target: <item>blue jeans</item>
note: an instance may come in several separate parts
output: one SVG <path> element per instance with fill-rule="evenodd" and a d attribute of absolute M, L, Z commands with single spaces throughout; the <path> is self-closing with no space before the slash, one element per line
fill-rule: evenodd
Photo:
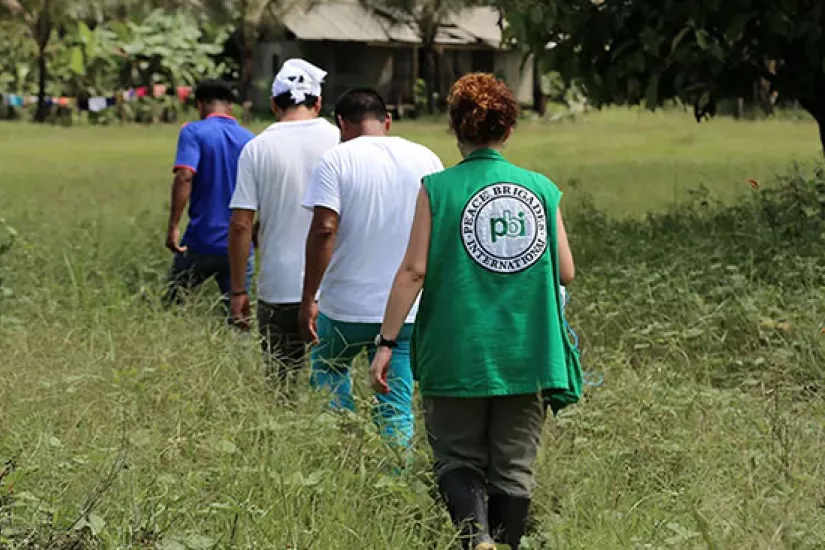
<path fill-rule="evenodd" d="M 227 309 L 229 304 L 229 294 L 231 290 L 231 275 L 228 255 L 216 255 L 199 253 L 188 250 L 183 253 L 176 253 L 168 277 L 168 285 L 164 300 L 167 305 L 180 302 L 183 293 L 192 291 L 214 277 L 223 296 L 223 301 Z M 246 277 L 245 288 L 249 291 L 254 270 L 254 256 L 250 255 L 246 269 Z"/>
<path fill-rule="evenodd" d="M 376 350 L 374 339 L 380 330 L 380 323 L 351 323 L 335 321 L 320 313 L 317 322 L 317 332 L 320 343 L 312 349 L 311 357 L 312 363 L 311 384 L 314 389 L 328 391 L 332 393 L 330 406 L 334 409 L 356 410 L 352 395 L 352 384 L 349 369 L 356 356 L 366 347 L 370 362 L 374 358 Z M 413 383 L 410 362 L 410 341 L 412 333 L 412 324 L 404 326 L 398 337 L 398 346 L 393 352 L 387 377 L 390 394 L 376 394 L 377 401 L 373 408 L 373 419 L 385 439 L 392 444 L 409 447 L 413 434 L 413 414 L 412 407 Z"/>

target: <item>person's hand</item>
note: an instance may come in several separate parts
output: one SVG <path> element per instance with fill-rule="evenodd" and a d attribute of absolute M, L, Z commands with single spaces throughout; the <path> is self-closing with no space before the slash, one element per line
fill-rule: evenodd
<path fill-rule="evenodd" d="M 170 226 L 167 231 L 166 244 L 166 248 L 175 253 L 182 253 L 186 252 L 187 248 L 186 246 L 180 246 L 181 233 L 179 227 L 175 226 Z"/>
<path fill-rule="evenodd" d="M 392 355 L 392 349 L 383 346 L 378 348 L 375 356 L 369 370 L 370 384 L 374 391 L 381 394 L 388 394 L 390 391 L 387 381 L 387 375 Z"/>
<path fill-rule="evenodd" d="M 316 322 L 319 312 L 317 302 L 313 301 L 309 302 L 302 302 L 299 311 L 299 329 L 304 342 L 313 345 L 318 344 L 318 338 L 316 328 Z"/>
<path fill-rule="evenodd" d="M 236 327 L 244 331 L 248 331 L 250 327 L 250 302 L 248 294 L 245 293 L 237 295 L 231 295 L 230 312 L 235 328 Z"/>

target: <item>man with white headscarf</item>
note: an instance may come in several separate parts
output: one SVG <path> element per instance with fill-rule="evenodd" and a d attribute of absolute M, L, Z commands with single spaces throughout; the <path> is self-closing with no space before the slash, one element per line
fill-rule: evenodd
<path fill-rule="evenodd" d="M 297 324 L 304 269 L 304 246 L 312 215 L 300 206 L 311 175 L 323 154 L 339 143 L 340 134 L 337 128 L 319 116 L 322 102 L 321 89 L 326 72 L 301 59 L 290 59 L 285 62 L 273 81 L 270 105 L 277 121 L 245 147 L 239 159 L 237 185 L 230 206 L 232 213 L 229 242 L 232 281 L 231 312 L 237 326 L 249 329 L 250 301 L 244 283 L 245 260 L 250 250 L 256 211 L 260 226 L 258 240 L 259 262 L 257 314 L 266 375 L 279 383 L 287 382 L 290 373 L 297 372 L 305 361 L 305 348 Z"/>

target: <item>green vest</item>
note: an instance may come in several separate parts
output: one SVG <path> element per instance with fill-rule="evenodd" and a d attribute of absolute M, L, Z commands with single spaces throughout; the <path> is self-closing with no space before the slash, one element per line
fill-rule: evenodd
<path fill-rule="evenodd" d="M 562 192 L 545 176 L 516 167 L 495 150 L 486 149 L 473 153 L 456 166 L 423 179 L 432 211 L 432 227 L 426 275 L 412 341 L 412 369 L 423 396 L 484 397 L 544 392 L 555 411 L 578 400 L 581 394 L 581 373 L 578 354 L 565 331 L 559 292 L 559 275 L 555 216 Z"/>

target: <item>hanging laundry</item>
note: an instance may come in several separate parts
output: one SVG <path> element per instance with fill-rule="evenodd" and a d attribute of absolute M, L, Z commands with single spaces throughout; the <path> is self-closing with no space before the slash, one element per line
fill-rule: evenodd
<path fill-rule="evenodd" d="M 90 109 L 90 99 L 88 98 L 79 98 L 77 103 L 78 107 L 78 110 L 83 111 L 91 110 Z"/>
<path fill-rule="evenodd" d="M 28 96 L 25 98 L 24 105 L 33 105 L 37 104 L 38 100 L 38 98 L 39 97 L 31 95 L 33 96 Z"/>
<path fill-rule="evenodd" d="M 65 107 L 69 106 L 70 101 L 69 98 L 65 97 L 60 97 L 57 102 L 59 106 Z"/>
<path fill-rule="evenodd" d="M 185 102 L 191 94 L 192 88 L 188 86 L 179 86 L 176 90 L 177 97 L 181 102 Z"/>
<path fill-rule="evenodd" d="M 139 87 L 135 90 L 136 96 L 136 97 L 141 98 L 146 97 L 148 93 L 148 88 L 146 87 Z"/>
<path fill-rule="evenodd" d="M 103 97 L 91 97 L 88 101 L 90 111 L 96 113 L 105 110 L 107 106 L 107 99 Z"/>
<path fill-rule="evenodd" d="M 153 95 L 156 99 L 157 98 L 164 96 L 166 94 L 167 86 L 160 84 L 155 84 L 153 87 Z"/>
<path fill-rule="evenodd" d="M 112 107 L 116 105 L 117 103 L 117 99 L 114 95 L 109 97 L 105 98 L 107 107 Z"/>
<path fill-rule="evenodd" d="M 24 104 L 22 96 L 11 94 L 8 99 L 8 105 L 12 107 L 23 107 Z"/>

